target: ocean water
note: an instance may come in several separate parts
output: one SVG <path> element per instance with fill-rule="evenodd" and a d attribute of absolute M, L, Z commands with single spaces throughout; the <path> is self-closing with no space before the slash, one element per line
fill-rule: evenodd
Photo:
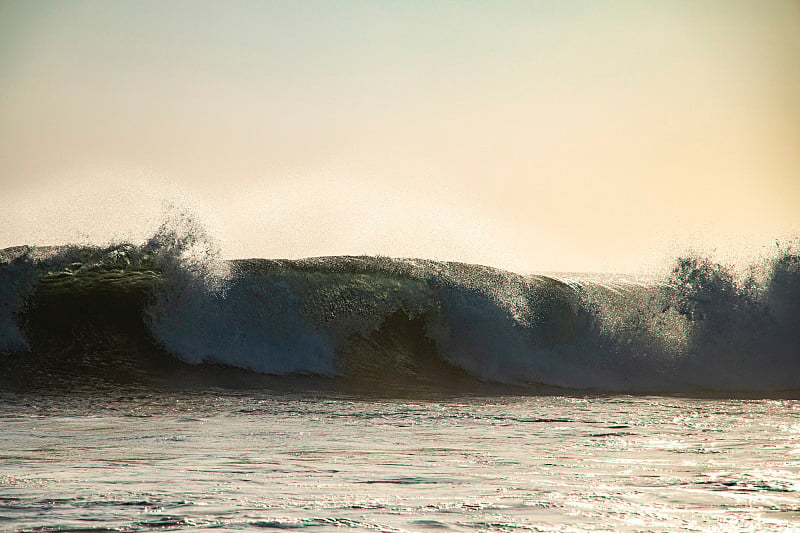
<path fill-rule="evenodd" d="M 5 531 L 264 531 L 274 529 L 331 531 L 784 531 L 800 529 L 800 402 L 793 400 L 720 400 L 656 396 L 456 395 L 382 399 L 309 389 L 299 392 L 216 389 L 165 391 L 117 388 L 113 390 L 3 395 L 0 399 L 0 528 Z"/>
<path fill-rule="evenodd" d="M 800 529 L 800 252 L 787 245 L 757 264 L 727 266 L 697 255 L 677 258 L 665 277 L 645 279 L 621 275 L 531 275 L 460 263 L 378 257 L 329 257 L 300 260 L 221 260 L 206 234 L 189 220 L 167 223 L 147 242 L 96 246 L 17 247 L 0 250 L 0 531 L 234 531 L 280 529 L 410 531 L 780 531 Z"/>

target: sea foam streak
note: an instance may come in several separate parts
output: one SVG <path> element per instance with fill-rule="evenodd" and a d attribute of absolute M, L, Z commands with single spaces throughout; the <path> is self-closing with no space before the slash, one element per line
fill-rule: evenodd
<path fill-rule="evenodd" d="M 525 276 L 484 266 L 424 260 L 377 257 L 332 257 L 301 260 L 221 260 L 202 229 L 186 217 L 178 217 L 143 244 L 102 247 L 15 247 L 0 251 L 0 348 L 5 366 L 23 367 L 43 357 L 67 367 L 78 352 L 93 353 L 92 362 L 77 367 L 104 365 L 124 352 L 129 359 L 146 345 L 193 364 L 213 362 L 275 375 L 312 374 L 353 379 L 392 379 L 408 373 L 424 379 L 427 372 L 444 372 L 437 381 L 462 372 L 484 381 L 617 391 L 759 391 L 800 389 L 800 256 L 790 249 L 783 250 L 756 275 L 739 282 L 722 266 L 701 258 L 678 259 L 670 277 L 659 283 L 637 283 L 618 278 Z"/>

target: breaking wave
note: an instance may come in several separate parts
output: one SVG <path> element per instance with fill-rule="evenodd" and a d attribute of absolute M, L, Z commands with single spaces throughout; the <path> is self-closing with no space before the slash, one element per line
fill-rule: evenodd
<path fill-rule="evenodd" d="M 524 386 L 538 384 L 575 389 L 635 392 L 756 391 L 800 390 L 800 255 L 789 246 L 777 251 L 775 257 L 742 276 L 704 257 L 678 258 L 669 276 L 657 282 L 634 281 L 621 276 L 560 276 L 522 275 L 484 266 L 426 260 L 377 257 L 330 257 L 299 260 L 222 260 L 204 230 L 189 217 L 177 215 L 145 243 L 107 246 L 15 247 L 0 251 L 0 366 L 6 385 L 55 374 L 89 374 L 108 379 L 158 373 L 169 366 L 174 374 L 201 364 L 215 364 L 279 376 L 305 374 L 359 382 L 428 382 L 444 386 L 450 381 L 469 380 Z"/>

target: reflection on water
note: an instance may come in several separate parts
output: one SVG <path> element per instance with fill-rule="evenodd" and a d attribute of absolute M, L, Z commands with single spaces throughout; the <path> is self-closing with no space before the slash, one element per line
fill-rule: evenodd
<path fill-rule="evenodd" d="M 704 529 L 770 531 L 800 526 L 800 401 L 709 400 L 660 397 L 482 397 L 430 398 L 423 401 L 366 399 L 325 393 L 125 392 L 114 395 L 3 395 L 0 404 L 0 513 L 6 529 L 14 531 L 121 531 L 291 529 L 333 530 L 341 528 L 384 531 L 454 530 L 458 531 Z"/>

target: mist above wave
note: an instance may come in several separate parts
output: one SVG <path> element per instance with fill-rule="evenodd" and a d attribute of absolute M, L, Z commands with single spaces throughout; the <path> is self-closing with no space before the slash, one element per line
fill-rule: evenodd
<path fill-rule="evenodd" d="M 800 256 L 793 246 L 779 247 L 773 257 L 751 267 L 748 276 L 735 276 L 734 269 L 697 255 L 676 259 L 670 274 L 663 279 L 645 283 L 612 276 L 599 279 L 588 276 L 561 277 L 522 275 L 485 266 L 426 260 L 377 257 L 333 257 L 298 260 L 222 260 L 213 240 L 190 214 L 176 212 L 147 242 L 106 246 L 16 247 L 0 251 L 0 352 L 36 354 L 50 349 L 42 339 L 50 329 L 74 336 L 76 331 L 92 331 L 97 338 L 113 336 L 99 325 L 138 321 L 141 328 L 122 329 L 126 335 L 143 335 L 172 356 L 192 364 L 213 362 L 271 374 L 310 374 L 361 379 L 382 379 L 450 370 L 488 381 L 513 384 L 541 383 L 562 387 L 620 391 L 767 390 L 800 389 Z M 59 317 L 75 305 L 97 309 L 74 315 L 93 327 L 72 323 L 55 327 Z"/>

